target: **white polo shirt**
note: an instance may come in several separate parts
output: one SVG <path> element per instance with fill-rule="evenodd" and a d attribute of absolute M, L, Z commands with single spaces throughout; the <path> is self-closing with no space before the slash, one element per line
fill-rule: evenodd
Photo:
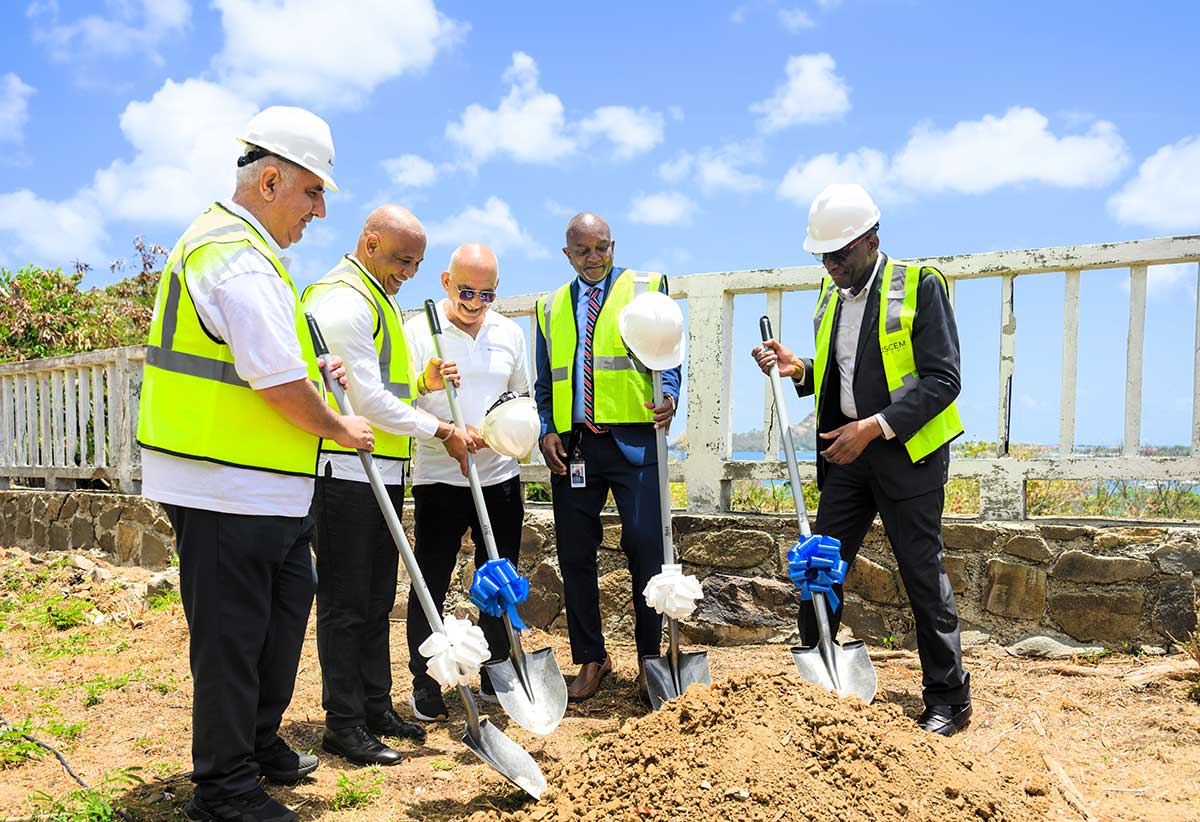
<path fill-rule="evenodd" d="M 525 334 L 517 323 L 493 310 L 486 312 L 482 325 L 473 339 L 446 318 L 446 298 L 437 303 L 442 332 L 442 359 L 456 362 L 461 381 L 458 395 L 459 407 L 465 424 L 479 428 L 487 411 L 500 395 L 508 391 L 524 393 L 529 391 Z M 415 442 L 412 481 L 414 485 L 441 483 L 465 487 L 468 483 L 457 462 L 450 457 L 439 441 L 421 440 Z M 520 474 L 517 460 L 485 448 L 474 454 L 481 485 L 495 485 Z M 414 363 L 419 371 L 436 353 L 427 320 L 423 312 L 405 322 L 405 329 Z M 436 391 L 417 398 L 413 404 L 441 419 L 449 420 L 452 416 L 445 391 Z"/>

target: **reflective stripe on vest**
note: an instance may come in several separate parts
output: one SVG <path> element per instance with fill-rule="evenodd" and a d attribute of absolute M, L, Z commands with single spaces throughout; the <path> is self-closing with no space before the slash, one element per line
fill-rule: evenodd
<path fill-rule="evenodd" d="M 364 298 L 374 317 L 373 339 L 378 358 L 380 378 L 385 390 L 402 402 L 411 405 L 416 382 L 400 317 L 393 302 L 381 288 L 376 280 L 352 258 L 345 256 L 325 277 L 305 289 L 302 301 L 304 310 L 311 310 L 318 295 L 332 288 L 349 287 Z M 382 430 L 373 426 L 375 441 L 373 456 L 389 459 L 409 459 L 411 455 L 411 437 Z M 347 449 L 328 439 L 323 439 L 320 447 L 323 452 L 355 454 L 354 449 Z"/>
<path fill-rule="evenodd" d="M 634 298 L 634 270 L 626 269 L 612 282 L 593 331 L 594 422 L 598 424 L 652 423 L 652 412 L 643 405 L 652 399 L 651 376 L 629 353 L 620 335 L 618 321 L 620 310 Z M 535 310 L 539 331 L 545 340 L 551 368 L 552 402 L 554 426 L 557 432 L 564 433 L 571 429 L 573 410 L 573 374 L 578 337 L 575 322 L 575 309 L 571 297 L 571 282 L 558 288 L 550 297 L 539 297 Z M 661 274 L 650 274 L 649 290 L 660 288 Z"/>
<path fill-rule="evenodd" d="M 912 346 L 912 327 L 917 308 L 917 296 L 922 268 L 889 259 L 881 274 L 879 317 L 879 343 L 891 403 L 899 402 L 919 381 Z M 827 276 L 823 281 L 814 320 L 816 344 L 813 381 L 819 420 L 823 383 L 834 332 L 833 326 L 838 300 L 838 290 Z M 963 433 L 963 428 L 954 402 L 928 422 L 904 443 L 912 462 L 917 462 Z M 942 286 L 946 287 L 944 276 L 935 269 L 929 269 Z"/>
<path fill-rule="evenodd" d="M 285 474 L 311 476 L 315 473 L 318 438 L 289 423 L 238 375 L 229 346 L 203 326 L 187 286 L 205 276 L 223 276 L 217 269 L 226 269 L 242 254 L 254 254 L 266 259 L 292 292 L 297 335 L 310 379 L 320 385 L 313 349 L 291 277 L 263 237 L 246 221 L 215 203 L 188 228 L 169 256 L 160 279 L 148 340 L 139 408 L 137 442 L 145 448 L 194 459 Z"/>

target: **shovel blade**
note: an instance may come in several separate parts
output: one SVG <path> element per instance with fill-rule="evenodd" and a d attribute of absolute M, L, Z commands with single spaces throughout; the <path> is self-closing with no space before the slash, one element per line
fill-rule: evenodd
<path fill-rule="evenodd" d="M 857 695 L 868 704 L 872 702 L 877 692 L 877 678 L 865 644 L 859 640 L 842 645 L 832 642 L 832 659 L 826 661 L 818 646 L 809 647 L 803 646 L 793 647 L 791 651 L 798 674 L 805 680 L 843 696 Z"/>
<path fill-rule="evenodd" d="M 548 735 L 555 730 L 564 716 L 568 701 L 566 683 L 551 648 L 524 653 L 524 671 L 519 673 L 512 657 L 485 665 L 499 702 L 510 718 L 524 729 L 539 735 Z"/>
<path fill-rule="evenodd" d="M 479 736 L 475 737 L 467 730 L 462 739 L 463 743 L 483 761 L 536 800 L 546 790 L 546 780 L 539 767 L 528 752 L 489 722 L 485 717 L 479 721 Z"/>
<path fill-rule="evenodd" d="M 712 680 L 706 652 L 679 652 L 678 657 L 678 678 L 672 670 L 670 656 L 643 656 L 643 663 L 651 706 L 655 710 L 660 709 L 663 703 L 682 694 L 691 684 L 712 685 Z"/>

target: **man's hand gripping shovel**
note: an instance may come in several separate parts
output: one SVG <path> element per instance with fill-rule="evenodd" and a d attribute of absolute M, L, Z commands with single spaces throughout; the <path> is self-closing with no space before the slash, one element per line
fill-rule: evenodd
<path fill-rule="evenodd" d="M 435 634 L 427 642 L 435 651 L 430 660 L 430 673 L 454 679 L 467 716 L 463 743 L 482 760 L 535 799 L 539 798 L 546 788 L 545 778 L 530 754 L 479 714 L 474 698 L 466 683 L 470 665 L 455 660 L 475 658 L 477 670 L 481 650 L 478 646 L 463 648 L 461 653 L 456 654 L 455 640 L 447 630 L 429 592 L 399 519 L 388 495 L 382 478 L 369 452 L 359 449 L 358 454 L 391 534 L 410 577 L 423 611 Z M 329 379 L 323 366 L 322 373 L 327 390 L 331 392 L 340 411 L 345 414 L 353 413 L 344 392 L 338 383 Z M 310 312 L 306 317 L 318 358 L 329 352 L 314 318 Z M 486 655 L 486 643 L 479 634 L 482 653 Z M 448 674 L 447 669 L 456 669 L 453 677 Z M 467 636 L 471 640 L 469 632 L 456 632 Z"/>
<path fill-rule="evenodd" d="M 813 535 L 810 529 L 778 367 L 772 364 L 769 376 L 773 391 L 775 409 L 781 432 L 801 537 L 789 552 L 789 575 L 806 601 L 811 599 L 817 620 L 819 636 L 817 647 L 799 646 L 791 649 L 796 668 L 803 679 L 844 696 L 856 694 L 869 704 L 877 692 L 877 678 L 864 643 L 857 641 L 841 645 L 833 640 L 829 622 L 829 613 L 837 608 L 837 597 L 832 586 L 843 581 L 848 566 L 840 557 L 840 541 L 827 536 Z M 759 322 L 763 342 L 773 339 L 769 318 L 763 316 Z"/>
<path fill-rule="evenodd" d="M 547 648 L 528 653 L 523 651 L 519 632 L 525 628 L 515 607 L 528 595 L 528 581 L 517 572 L 508 559 L 500 559 L 473 454 L 467 453 L 468 479 L 489 562 L 476 572 L 471 590 L 472 600 L 488 614 L 502 617 L 510 646 L 510 657 L 487 663 L 486 667 L 500 704 L 515 722 L 529 731 L 543 735 L 552 733 L 563 718 L 568 702 L 566 684 L 552 650 Z M 437 356 L 441 358 L 441 328 L 435 303 L 427 299 L 425 309 Z M 445 387 L 455 425 L 465 429 L 454 384 L 447 379 Z"/>

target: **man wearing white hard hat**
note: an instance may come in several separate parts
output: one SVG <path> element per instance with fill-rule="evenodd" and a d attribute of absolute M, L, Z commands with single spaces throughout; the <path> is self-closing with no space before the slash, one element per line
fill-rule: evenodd
<path fill-rule="evenodd" d="M 297 816 L 258 787 L 260 775 L 273 782 L 295 783 L 317 767 L 317 757 L 293 750 L 278 734 L 282 713 L 290 702 L 313 593 L 310 546 L 313 525 L 309 513 L 319 441 L 323 437 L 349 448 L 374 448 L 374 436 L 366 419 L 339 415 L 323 399 L 313 346 L 306 329 L 284 250 L 299 242 L 312 219 L 325 216 L 324 191 L 333 189 L 333 142 L 326 122 L 298 107 L 271 107 L 255 115 L 244 132 L 233 197 L 215 203 L 186 230 L 164 265 L 148 340 L 137 433 L 142 450 L 143 494 L 162 503 L 176 534 L 182 601 L 189 628 L 193 699 L 193 796 L 182 812 L 191 820 L 295 820 Z M 340 360 L 330 357 L 335 375 L 341 377 Z"/>
<path fill-rule="evenodd" d="M 675 412 L 681 379 L 679 366 L 663 371 L 664 403 L 654 407 L 649 369 L 663 362 L 638 362 L 627 349 L 617 319 L 635 297 L 634 270 L 614 267 L 614 245 L 608 224 L 596 214 L 583 212 L 569 222 L 563 252 L 577 276 L 537 302 L 537 377 L 535 396 L 542 423 L 541 451 L 550 469 L 558 556 L 564 584 L 567 618 L 573 660 L 581 669 L 568 688 L 568 698 L 578 703 L 594 695 L 613 666 L 603 638 L 598 583 L 598 553 L 603 535 L 600 514 L 611 489 L 621 520 L 621 544 L 632 579 L 640 693 L 648 701 L 640 658 L 660 655 L 663 618 L 641 596 L 651 578 L 662 570 L 662 538 L 655 428 L 668 426 Z M 667 329 L 659 344 L 646 347 L 647 358 L 653 349 L 667 361 L 680 329 Z M 650 290 L 666 290 L 665 276 L 650 274 Z"/>
<path fill-rule="evenodd" d="M 518 461 L 535 445 L 537 435 L 536 414 L 528 395 L 525 334 L 516 322 L 492 310 L 499 282 L 497 256 L 483 243 L 466 243 L 455 250 L 440 280 L 446 296 L 437 302 L 443 359 L 455 364 L 462 421 L 477 438 L 475 463 L 499 555 L 517 566 L 523 520 L 523 504 Z M 475 547 L 474 560 L 476 569 L 489 560 L 468 482 L 459 465 L 426 443 L 417 443 L 413 479 L 415 556 L 437 607 L 442 609 L 465 533 L 470 530 Z M 412 709 L 419 720 L 436 721 L 449 716 L 439 685 L 426 671 L 426 660 L 419 648 L 432 632 L 414 593 L 410 591 L 406 624 L 410 669 L 413 679 Z M 439 363 L 427 317 L 423 312 L 407 320 L 405 327 L 416 363 Z M 509 646 L 503 620 L 480 611 L 478 620 L 493 660 L 508 658 Z M 422 382 L 415 406 L 445 420 L 452 416 L 448 398 L 441 380 L 435 385 Z M 494 691 L 486 670 L 481 670 L 481 697 L 494 702 Z"/>
<path fill-rule="evenodd" d="M 959 341 L 945 278 L 938 270 L 893 260 L 879 250 L 879 210 L 861 185 L 839 184 L 828 186 L 812 203 L 804 247 L 819 259 L 826 271 L 813 320 L 816 331 L 816 357 L 802 360 L 774 339 L 751 352 L 765 373 L 777 362 L 781 376 L 791 376 L 800 396 L 815 395 L 820 446 L 816 465 L 821 494 L 814 532 L 840 539 L 842 559 L 852 563 L 876 514 L 883 520 L 912 609 L 923 672 L 924 711 L 918 722 L 926 730 L 948 736 L 965 727 L 971 716 L 969 675 L 964 671 L 954 594 L 943 564 L 941 522 L 949 460 L 949 443 L 963 432 L 954 401 L 959 392 Z M 799 621 L 804 644 L 817 645 L 817 628 L 812 603 L 802 603 Z M 835 634 L 843 611 L 840 606 L 830 621 Z"/>
<path fill-rule="evenodd" d="M 389 621 L 396 597 L 398 553 L 358 456 L 337 443 L 322 439 L 313 512 L 316 519 L 317 589 L 317 646 L 322 672 L 322 701 L 326 712 L 322 749 L 362 765 L 396 765 L 404 759 L 401 753 L 381 740 L 388 737 L 424 741 L 424 727 L 401 719 L 393 708 Z M 406 208 L 390 204 L 377 207 L 366 218 L 353 252 L 342 257 L 330 272 L 304 290 L 303 305 L 317 320 L 330 351 L 342 357 L 346 367 L 350 406 L 371 421 L 375 436 L 375 461 L 396 511 L 402 511 L 406 471 L 415 440 L 439 451 L 457 467 L 473 447 L 472 436 L 450 423 L 413 406 L 419 382 L 416 359 L 407 341 L 395 295 L 418 271 L 426 250 L 426 234 L 419 220 Z M 421 377 L 442 380 L 442 369 L 434 367 Z"/>

